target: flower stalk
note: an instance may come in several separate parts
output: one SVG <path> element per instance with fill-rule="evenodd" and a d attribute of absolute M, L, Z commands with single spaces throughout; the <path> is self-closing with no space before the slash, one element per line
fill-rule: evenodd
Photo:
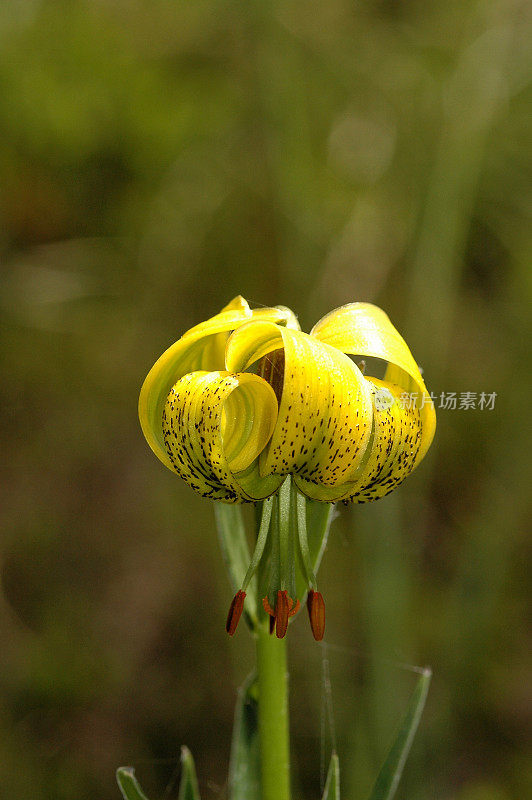
<path fill-rule="evenodd" d="M 289 716 L 288 697 L 287 639 L 270 635 L 267 623 L 261 623 L 256 633 L 256 645 L 259 698 L 258 705 L 262 800 L 290 800 Z"/>
<path fill-rule="evenodd" d="M 259 621 L 255 631 L 257 675 L 259 693 L 258 708 L 262 800 L 290 800 L 289 706 L 288 691 L 287 639 L 283 636 L 274 635 L 273 617 L 265 618 L 263 610 L 258 606 L 257 613 Z M 276 498 L 272 522 L 272 543 L 270 559 L 261 560 L 258 566 L 258 587 L 271 583 L 273 572 L 285 593 L 288 587 L 286 582 L 289 572 L 285 566 L 281 567 L 281 550 L 286 548 L 292 534 L 290 499 L 290 480 L 283 484 L 282 490 Z M 264 523 L 264 507 L 262 514 L 256 517 L 262 521 L 257 534 L 259 541 Z M 263 598 L 262 603 L 259 596 L 257 603 L 263 606 L 268 597 Z M 283 624 L 288 625 L 288 616 Z M 270 501 L 264 501 L 263 506 Z"/>

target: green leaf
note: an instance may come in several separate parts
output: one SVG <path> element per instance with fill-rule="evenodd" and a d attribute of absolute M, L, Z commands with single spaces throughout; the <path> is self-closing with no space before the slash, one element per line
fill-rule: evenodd
<path fill-rule="evenodd" d="M 147 800 L 135 776 L 133 767 L 121 767 L 117 769 L 116 776 L 119 787 L 123 796 L 124 800 Z"/>
<path fill-rule="evenodd" d="M 340 800 L 340 783 L 339 760 L 337 754 L 333 751 L 331 758 L 326 782 L 322 800 Z"/>
<path fill-rule="evenodd" d="M 241 587 L 251 559 L 241 508 L 239 505 L 231 505 L 216 501 L 214 505 L 217 531 L 222 554 L 229 573 L 232 585 L 235 592 Z M 252 628 L 256 625 L 256 578 L 253 578 L 246 590 L 245 613 Z"/>
<path fill-rule="evenodd" d="M 260 780 L 260 755 L 258 735 L 258 692 L 255 674 L 251 674 L 239 690 L 235 714 L 229 773 L 229 800 L 260 800 L 261 795 Z"/>
<path fill-rule="evenodd" d="M 394 796 L 423 711 L 432 674 L 430 668 L 425 668 L 420 677 L 409 704 L 397 736 L 379 773 L 369 800 L 391 800 Z"/>
<path fill-rule="evenodd" d="M 183 746 L 181 749 L 181 756 L 182 772 L 178 800 L 200 800 L 199 790 L 194 762 L 191 754 L 187 747 Z"/>

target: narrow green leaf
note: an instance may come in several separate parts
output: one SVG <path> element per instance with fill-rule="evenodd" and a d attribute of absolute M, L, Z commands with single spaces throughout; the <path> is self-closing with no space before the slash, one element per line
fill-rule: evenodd
<path fill-rule="evenodd" d="M 260 784 L 260 756 L 258 734 L 258 712 L 256 675 L 251 674 L 239 690 L 235 714 L 229 771 L 229 800 L 260 800 L 261 793 Z"/>
<path fill-rule="evenodd" d="M 199 790 L 194 762 L 191 754 L 187 747 L 183 746 L 181 749 L 181 756 L 182 772 L 178 800 L 200 800 Z"/>
<path fill-rule="evenodd" d="M 217 531 L 222 554 L 229 573 L 232 585 L 235 592 L 242 586 L 251 558 L 241 509 L 239 505 L 231 505 L 216 501 L 214 505 Z M 256 578 L 252 578 L 246 590 L 247 595 L 244 609 L 252 628 L 256 623 Z"/>
<path fill-rule="evenodd" d="M 333 751 L 331 758 L 326 782 L 323 795 L 322 800 L 340 800 L 340 781 L 339 760 L 337 754 Z"/>
<path fill-rule="evenodd" d="M 394 796 L 423 711 L 432 674 L 430 668 L 425 668 L 420 677 L 409 704 L 397 736 L 379 773 L 369 800 L 391 800 Z"/>
<path fill-rule="evenodd" d="M 121 767 L 117 769 L 116 778 L 124 800 L 147 800 L 136 778 L 132 767 Z"/>

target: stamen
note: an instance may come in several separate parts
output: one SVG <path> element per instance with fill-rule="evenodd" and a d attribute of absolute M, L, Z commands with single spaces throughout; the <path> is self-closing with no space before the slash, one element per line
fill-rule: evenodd
<path fill-rule="evenodd" d="M 243 610 L 246 593 L 240 589 L 236 594 L 231 603 L 226 622 L 226 630 L 229 635 L 233 636 L 235 632 Z"/>
<path fill-rule="evenodd" d="M 308 543 L 307 535 L 306 516 L 307 500 L 303 494 L 298 491 L 294 483 L 296 513 L 299 548 L 299 552 L 305 577 L 309 586 L 316 586 L 316 579 L 314 571 Z"/>
<path fill-rule="evenodd" d="M 277 594 L 277 599 L 275 611 L 276 623 L 276 636 L 280 639 L 286 635 L 288 624 L 289 613 L 294 602 L 288 597 L 287 590 L 279 590 Z"/>
<path fill-rule="evenodd" d="M 288 616 L 291 617 L 293 616 L 299 611 L 300 607 L 300 603 L 299 599 L 297 599 L 295 605 L 293 605 L 293 601 L 289 598 L 290 602 L 293 606 L 292 608 L 291 606 Z"/>
<path fill-rule="evenodd" d="M 262 506 L 262 512 L 260 526 L 254 551 L 242 585 L 242 590 L 246 589 L 257 569 L 263 554 L 270 526 L 273 504 L 273 496 L 263 501 Z"/>
<path fill-rule="evenodd" d="M 267 596 L 265 596 L 262 601 L 262 604 L 265 611 L 269 616 L 269 632 L 271 636 L 274 632 L 276 619 L 275 616 L 275 611 L 271 607 Z"/>
<path fill-rule="evenodd" d="M 267 596 L 263 598 L 262 602 L 264 609 L 269 616 L 269 630 L 270 636 L 273 632 L 275 627 L 275 611 L 271 607 L 269 603 L 268 597 Z"/>
<path fill-rule="evenodd" d="M 268 614 L 272 617 L 275 617 L 275 611 L 274 611 L 269 603 L 268 596 L 264 597 L 262 601 L 263 607 L 267 614 Z"/>
<path fill-rule="evenodd" d="M 294 597 L 296 593 L 295 576 L 295 527 L 292 516 L 292 478 L 288 475 L 278 492 L 278 529 L 279 551 L 279 585 Z"/>
<path fill-rule="evenodd" d="M 325 606 L 322 594 L 312 589 L 310 589 L 307 596 L 307 608 L 309 616 L 310 624 L 313 635 L 316 641 L 320 641 L 323 639 L 325 627 Z"/>
<path fill-rule="evenodd" d="M 300 610 L 300 601 L 296 600 L 295 605 L 293 600 L 288 594 L 287 590 L 278 590 L 275 611 L 271 606 L 267 596 L 263 598 L 262 602 L 264 609 L 269 616 L 270 634 L 273 633 L 274 629 L 278 638 L 283 638 L 286 634 L 289 618 L 295 615 Z"/>

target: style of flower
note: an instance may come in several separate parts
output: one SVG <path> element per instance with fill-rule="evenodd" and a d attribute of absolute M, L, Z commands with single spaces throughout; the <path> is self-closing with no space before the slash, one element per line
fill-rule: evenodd
<path fill-rule="evenodd" d="M 289 493 L 298 509 L 298 550 L 310 590 L 306 601 L 315 638 L 323 637 L 324 601 L 317 589 L 306 541 L 304 498 L 331 503 L 339 501 L 361 503 L 380 499 L 400 484 L 425 456 L 435 433 L 435 410 L 419 369 L 403 339 L 382 310 L 370 303 L 351 303 L 329 313 L 307 334 L 301 331 L 294 313 L 283 306 L 253 310 L 239 295 L 218 314 L 188 331 L 157 360 L 143 384 L 139 404 L 139 415 L 145 437 L 158 458 L 200 495 L 227 503 L 263 502 L 263 518 L 248 576 L 232 602 L 226 630 L 233 634 L 244 604 L 245 589 L 263 555 L 272 516 L 272 501 L 279 493 Z M 279 545 L 280 568 L 276 568 L 263 604 L 279 637 L 285 636 L 288 620 L 300 607 L 289 579 L 290 567 Z M 425 400 L 405 405 L 400 398 L 406 393 Z M 277 519 L 279 529 L 290 522 Z M 283 503 L 279 500 L 279 517 Z"/>

